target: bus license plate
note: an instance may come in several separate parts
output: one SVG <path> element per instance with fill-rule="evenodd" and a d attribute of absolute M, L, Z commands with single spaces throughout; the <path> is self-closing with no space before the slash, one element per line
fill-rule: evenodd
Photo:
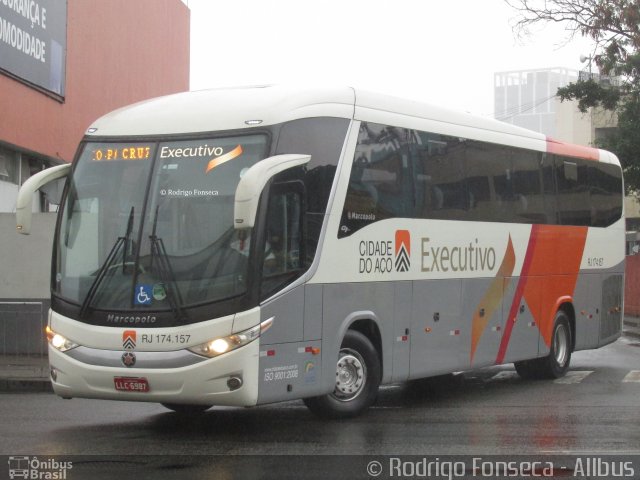
<path fill-rule="evenodd" d="M 149 392 L 149 384 L 147 378 L 121 377 L 114 377 L 114 383 L 116 391 L 139 392 L 144 393 Z"/>

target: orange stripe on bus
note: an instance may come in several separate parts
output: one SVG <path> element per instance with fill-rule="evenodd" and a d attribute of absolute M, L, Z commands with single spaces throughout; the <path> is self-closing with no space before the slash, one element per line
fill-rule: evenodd
<path fill-rule="evenodd" d="M 205 173 L 208 173 L 215 168 L 226 162 L 236 158 L 240 156 L 243 152 L 242 146 L 239 145 L 231 151 L 209 161 Z"/>
<path fill-rule="evenodd" d="M 506 290 L 505 278 L 512 276 L 515 265 L 515 253 L 511 237 L 509 236 L 507 248 L 498 272 L 477 308 L 473 318 L 470 359 L 472 363 L 480 339 L 485 330 L 490 319 L 498 308 L 501 306 L 505 290 Z M 479 312 L 482 307 L 484 310 L 482 317 Z"/>
<path fill-rule="evenodd" d="M 594 148 L 578 145 L 569 144 L 547 137 L 547 152 L 553 154 L 575 157 L 598 161 L 599 159 L 599 150 Z"/>

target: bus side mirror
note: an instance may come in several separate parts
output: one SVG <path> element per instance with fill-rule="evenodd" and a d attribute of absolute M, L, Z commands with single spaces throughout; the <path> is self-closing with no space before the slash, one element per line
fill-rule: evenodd
<path fill-rule="evenodd" d="M 18 193 L 16 208 L 16 227 L 18 232 L 22 234 L 30 234 L 31 226 L 32 210 L 33 194 L 42 187 L 53 181 L 68 175 L 71 168 L 71 164 L 63 164 L 43 170 L 32 176 L 22 185 Z"/>
<path fill-rule="evenodd" d="M 240 180 L 235 193 L 234 216 L 234 228 L 239 229 L 250 228 L 254 226 L 260 196 L 265 186 L 270 179 L 277 174 L 285 170 L 308 163 L 311 159 L 311 155 L 289 154 L 277 155 L 258 162 L 246 171 Z"/>

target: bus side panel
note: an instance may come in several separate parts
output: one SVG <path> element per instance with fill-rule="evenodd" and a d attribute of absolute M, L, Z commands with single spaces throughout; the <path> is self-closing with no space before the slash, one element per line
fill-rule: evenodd
<path fill-rule="evenodd" d="M 541 306 L 540 298 L 542 290 L 541 286 L 544 281 L 544 277 L 528 277 L 526 283 L 532 287 L 528 298 L 521 297 L 519 303 L 514 305 L 515 295 L 520 278 L 505 278 L 505 301 L 503 305 L 503 332 L 511 328 L 511 337 L 507 347 L 504 363 L 535 358 L 539 353 L 539 345 L 542 341 L 536 318 L 539 318 Z"/>
<path fill-rule="evenodd" d="M 321 354 L 321 341 L 309 341 L 266 345 L 260 345 L 258 399 L 257 404 L 263 404 L 296 399 L 318 395 L 324 392 L 321 387 L 322 369 Z"/>
<path fill-rule="evenodd" d="M 461 301 L 462 289 L 462 279 L 443 279 L 440 280 L 414 281 L 411 323 L 411 341 L 410 378 L 414 379 L 448 373 L 466 368 L 468 364 L 468 355 L 462 341 L 461 333 L 464 327 L 462 317 Z"/>
<path fill-rule="evenodd" d="M 319 340 L 322 336 L 322 305 L 323 285 L 311 285 L 307 284 L 304 288 L 305 290 L 304 297 L 304 340 Z"/>
<path fill-rule="evenodd" d="M 405 281 L 403 282 L 395 282 L 394 317 L 395 317 L 394 326 L 393 361 L 393 382 L 407 381 L 410 369 L 410 338 L 414 333 L 419 334 L 419 331 L 413 332 L 411 329 L 411 321 L 413 290 L 413 281 Z"/>
<path fill-rule="evenodd" d="M 602 311 L 599 335 L 599 345 L 601 346 L 610 343 L 616 339 L 621 335 L 623 316 L 624 277 L 624 275 L 620 273 L 611 275 L 603 275 L 602 292 Z"/>
<path fill-rule="evenodd" d="M 598 347 L 601 313 L 602 275 L 598 273 L 583 273 L 579 275 L 574 294 L 575 324 L 576 331 L 575 346 L 575 350 L 580 350 Z"/>
<path fill-rule="evenodd" d="M 499 348 L 504 328 L 502 306 L 504 295 L 504 283 L 501 277 L 494 278 L 464 279 L 463 284 L 462 305 L 465 324 L 461 334 L 465 356 L 465 368 L 471 367 L 476 368 L 494 364 L 497 352 Z"/>
<path fill-rule="evenodd" d="M 261 305 L 261 321 L 267 320 L 273 317 L 273 324 L 261 337 L 261 343 L 266 345 L 299 341 L 303 340 L 304 332 L 305 287 L 306 286 L 299 286 Z"/>
<path fill-rule="evenodd" d="M 315 325 L 321 325 L 322 304 L 318 305 L 322 291 L 322 286 L 299 286 L 261 305 L 261 322 L 273 317 L 273 324 L 260 338 L 259 379 L 258 404 L 295 399 L 321 394 L 322 351 L 319 337 L 321 332 Z M 307 311 L 310 316 L 321 315 L 316 318 L 306 318 Z M 305 330 L 308 323 L 309 331 Z"/>

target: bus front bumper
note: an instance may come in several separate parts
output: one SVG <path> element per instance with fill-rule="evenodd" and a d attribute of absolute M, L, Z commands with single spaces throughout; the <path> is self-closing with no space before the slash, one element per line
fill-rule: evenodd
<path fill-rule="evenodd" d="M 92 355 L 74 351 L 61 352 L 49 345 L 49 359 L 53 389 L 56 394 L 64 398 L 87 398 L 167 403 L 230 406 L 256 406 L 258 395 L 259 339 L 240 348 L 214 358 L 200 359 L 195 363 L 177 367 L 168 367 L 157 361 L 148 361 L 148 352 L 131 352 L 141 358 L 140 367 L 111 366 L 114 361 L 106 362 L 86 361 Z M 128 352 L 102 351 L 105 357 L 123 356 Z M 155 352 L 162 359 L 176 352 Z"/>

